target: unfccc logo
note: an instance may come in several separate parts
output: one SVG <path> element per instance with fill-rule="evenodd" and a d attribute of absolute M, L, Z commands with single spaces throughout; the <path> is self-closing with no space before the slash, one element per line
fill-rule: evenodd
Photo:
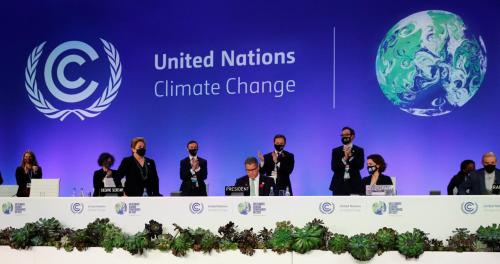
<path fill-rule="evenodd" d="M 51 119 L 58 119 L 62 122 L 69 114 L 74 114 L 82 120 L 86 118 L 95 117 L 108 108 L 117 95 L 121 82 L 121 75 L 122 69 L 119 54 L 112 44 L 103 39 L 100 39 L 103 44 L 104 51 L 107 55 L 110 66 L 110 75 L 107 87 L 103 91 L 100 97 L 94 101 L 91 105 L 83 109 L 77 108 L 70 108 L 60 109 L 52 105 L 43 95 L 39 89 L 37 83 L 37 67 L 46 41 L 34 48 L 28 59 L 25 71 L 25 86 L 30 100 L 35 105 L 36 109 Z M 68 65 L 75 64 L 81 66 L 88 61 L 79 54 L 66 54 L 70 51 L 76 51 L 85 53 L 91 61 L 95 61 L 100 58 L 95 49 L 86 43 L 79 41 L 68 41 L 58 45 L 48 56 L 44 68 L 44 77 L 46 86 L 49 91 L 56 99 L 65 104 L 72 104 L 81 102 L 93 95 L 99 86 L 99 83 L 93 80 L 85 87 L 83 86 L 87 81 L 81 77 L 71 80 L 65 75 L 65 71 Z M 56 83 L 52 75 L 55 69 L 58 84 L 67 91 L 60 90 Z M 60 58 L 65 53 L 64 57 Z"/>
<path fill-rule="evenodd" d="M 462 212 L 465 214 L 474 214 L 478 211 L 478 207 L 477 203 L 468 201 L 469 202 L 463 202 L 461 206 Z"/>
<path fill-rule="evenodd" d="M 75 203 L 71 203 L 71 204 L 70 208 L 72 213 L 75 214 L 80 214 L 82 213 L 84 209 L 84 205 L 81 203 L 77 202 Z"/>
<path fill-rule="evenodd" d="M 330 214 L 334 212 L 335 208 L 335 206 L 333 202 L 321 202 L 319 206 L 319 209 L 321 213 L 326 214 Z"/>
<path fill-rule="evenodd" d="M 204 208 L 203 204 L 198 202 L 193 202 L 195 203 L 190 203 L 190 204 L 189 208 L 191 213 L 194 214 L 199 214 L 203 212 Z"/>

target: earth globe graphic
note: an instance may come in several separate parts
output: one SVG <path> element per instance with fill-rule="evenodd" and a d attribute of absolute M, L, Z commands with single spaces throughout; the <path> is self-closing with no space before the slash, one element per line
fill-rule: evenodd
<path fill-rule="evenodd" d="M 383 93 L 393 104 L 402 110 L 414 115 L 427 117 L 445 115 L 463 106 L 477 93 L 485 76 L 487 65 L 486 48 L 481 36 L 476 36 L 470 33 L 462 19 L 457 15 L 450 12 L 437 10 L 429 10 L 413 14 L 403 19 L 391 28 L 379 46 L 376 59 L 376 73 L 378 82 Z"/>

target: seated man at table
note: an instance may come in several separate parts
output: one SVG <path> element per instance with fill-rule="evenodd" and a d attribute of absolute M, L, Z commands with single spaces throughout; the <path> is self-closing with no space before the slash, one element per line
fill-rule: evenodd
<path fill-rule="evenodd" d="M 496 169 L 497 161 L 496 155 L 492 152 L 487 152 L 489 153 L 484 154 L 482 159 L 483 169 L 481 169 L 471 172 L 464 182 L 461 184 L 459 194 L 482 195 L 494 194 L 498 194 L 498 191 L 493 189 L 494 186 L 498 186 L 500 183 L 500 170 Z"/>
<path fill-rule="evenodd" d="M 249 157 L 244 161 L 245 169 L 248 175 L 241 177 L 236 180 L 235 186 L 242 187 L 249 187 L 249 191 L 245 192 L 245 196 L 269 196 L 272 187 L 274 192 L 275 186 L 274 180 L 270 177 L 264 176 L 259 174 L 259 167 L 257 159 L 254 157 Z"/>

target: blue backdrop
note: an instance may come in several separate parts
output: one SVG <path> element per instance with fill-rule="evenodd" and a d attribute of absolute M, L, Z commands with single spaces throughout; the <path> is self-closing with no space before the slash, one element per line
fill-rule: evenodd
<path fill-rule="evenodd" d="M 115 169 L 123 157 L 130 155 L 130 139 L 141 135 L 147 139 L 148 156 L 156 160 L 160 178 L 160 190 L 164 195 L 179 189 L 179 160 L 186 156 L 186 142 L 191 139 L 199 140 L 199 155 L 208 160 L 209 195 L 223 195 L 223 186 L 233 184 L 236 177 L 244 175 L 243 161 L 248 156 L 273 150 L 273 136 L 278 133 L 286 134 L 288 140 L 286 149 L 296 154 L 296 166 L 291 178 L 296 195 L 326 195 L 332 174 L 330 169 L 331 149 L 340 145 L 340 129 L 347 125 L 357 129 L 355 143 L 365 148 L 365 154 L 381 153 L 388 163 L 387 175 L 397 176 L 399 194 L 423 194 L 432 189 L 446 190 L 447 183 L 463 159 L 472 159 L 478 162 L 485 151 L 500 151 L 498 136 L 500 84 L 499 69 L 500 26 L 499 7 L 494 1 L 406 1 L 396 4 L 392 1 L 141 1 L 13 1 L 2 4 L 2 43 L 0 114 L 0 170 L 8 184 L 15 184 L 14 172 L 25 150 L 31 149 L 36 153 L 46 178 L 61 178 L 61 195 L 70 195 L 73 187 L 91 191 L 93 170 L 98 169 L 96 159 L 104 151 L 113 153 L 117 160 Z M 384 96 L 377 80 L 375 65 L 378 48 L 388 31 L 403 18 L 424 10 L 444 10 L 459 15 L 476 38 L 481 36 L 487 50 L 487 72 L 478 92 L 468 103 L 445 116 L 421 117 L 402 111 Z M 86 86 L 93 80 L 99 83 L 95 93 L 85 100 L 73 104 L 61 102 L 48 90 L 43 73 L 49 55 L 59 44 L 72 40 L 82 41 L 93 47 L 100 57 L 92 63 L 83 51 L 72 50 L 87 61 L 81 65 L 69 63 L 64 72 L 69 81 L 84 77 Z M 102 96 L 110 77 L 110 65 L 100 37 L 115 46 L 122 69 L 118 93 L 98 116 L 83 120 L 70 113 L 63 121 L 46 117 L 30 100 L 25 84 L 28 59 L 34 48 L 46 42 L 35 69 L 38 92 L 57 109 L 84 109 Z M 240 77 L 245 82 L 258 81 L 294 80 L 293 92 L 246 94 L 229 94 L 226 89 L 227 79 Z M 219 83 L 219 95 L 157 97 L 154 83 L 167 80 L 176 84 Z M 232 50 L 237 54 L 259 53 L 292 53 L 293 60 L 265 65 L 222 66 L 222 52 Z M 206 57 L 213 50 L 213 67 L 159 70 L 155 68 L 155 54 L 180 57 L 180 53 Z M 236 90 L 236 81 L 231 81 L 230 92 Z"/>

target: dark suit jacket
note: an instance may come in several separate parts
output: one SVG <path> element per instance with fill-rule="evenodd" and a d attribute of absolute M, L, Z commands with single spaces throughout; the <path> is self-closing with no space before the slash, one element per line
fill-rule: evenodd
<path fill-rule="evenodd" d="M 145 166 L 147 166 L 148 173 L 146 181 L 142 179 L 140 168 L 134 156 L 130 156 L 123 159 L 118 169 L 118 174 L 120 181 L 124 176 L 126 180 L 124 188 L 124 193 L 128 196 L 142 196 L 145 188 L 147 192 L 148 196 L 162 196 L 159 192 L 159 178 L 157 172 L 156 166 L 154 160 L 146 157 L 145 160 Z"/>
<path fill-rule="evenodd" d="M 376 185 L 393 185 L 392 179 L 390 177 L 383 174 L 380 174 L 377 180 Z M 366 194 L 366 186 L 371 184 L 371 181 L 372 175 L 365 177 L 361 180 L 362 190 L 362 194 Z"/>
<path fill-rule="evenodd" d="M 206 185 L 204 181 L 207 179 L 208 171 L 207 166 L 207 162 L 205 159 L 198 157 L 197 158 L 199 162 L 200 170 L 195 173 L 198 183 L 198 187 L 192 183 L 191 178 L 193 176 L 191 173 L 191 162 L 189 156 L 180 161 L 180 178 L 182 181 L 180 188 L 181 194 L 184 196 L 207 196 Z"/>
<path fill-rule="evenodd" d="M 453 195 L 453 191 L 455 187 L 456 188 L 460 191 L 460 186 L 465 180 L 465 179 L 467 176 L 465 172 L 460 171 L 454 176 L 452 178 L 449 183 L 447 187 L 447 194 L 449 195 Z"/>
<path fill-rule="evenodd" d="M 350 165 L 349 174 L 351 179 L 347 181 L 344 180 L 345 165 L 342 161 L 343 155 L 343 146 L 338 147 L 333 149 L 332 151 L 331 168 L 334 174 L 333 175 L 329 189 L 336 195 L 362 194 L 361 180 L 361 176 L 360 171 L 364 166 L 364 151 L 360 146 L 353 145 L 351 152 L 352 154 L 352 160 L 346 162 Z"/>
<path fill-rule="evenodd" d="M 290 179 L 290 175 L 293 171 L 294 167 L 294 156 L 291 152 L 283 151 L 281 155 L 277 157 L 280 164 L 280 166 L 277 171 L 276 188 L 275 192 L 278 192 L 280 190 L 286 190 L 287 187 L 289 187 L 290 195 L 293 195 L 291 183 Z M 271 176 L 273 169 L 274 171 L 275 164 L 272 157 L 272 152 L 264 155 L 264 164 L 260 171 L 261 175 Z"/>
<path fill-rule="evenodd" d="M 37 179 L 41 179 L 43 174 L 42 169 L 39 165 L 38 167 L 38 171 L 36 174 L 34 173 L 31 174 L 31 178 L 30 177 L 30 173 L 25 173 L 24 168 L 19 166 L 17 168 L 15 173 L 16 177 L 16 182 L 19 187 L 17 192 L 17 196 L 20 197 L 28 197 L 30 193 L 29 194 L 29 189 L 27 188 L 27 184 L 31 182 L 31 179 Z"/>
<path fill-rule="evenodd" d="M 464 182 L 460 185 L 459 194 L 482 195 L 488 194 L 485 184 L 485 172 L 484 168 L 471 172 Z M 496 168 L 495 173 L 495 177 L 494 184 L 500 184 L 500 170 Z M 469 191 L 467 194 L 467 189 Z"/>
<path fill-rule="evenodd" d="M 106 175 L 106 174 L 103 169 L 101 169 L 95 171 L 93 177 L 93 183 L 94 191 L 93 196 L 104 196 L 100 194 L 100 189 L 105 187 L 104 186 L 103 180 Z M 112 172 L 112 176 L 116 187 L 120 187 L 122 186 L 120 177 L 119 176 L 117 171 L 115 170 L 111 170 Z"/>
<path fill-rule="evenodd" d="M 0 173 L 0 185 L 3 184 L 3 180 L 1 172 Z"/>
<path fill-rule="evenodd" d="M 269 196 L 271 186 L 272 188 L 273 186 L 273 192 L 277 195 L 276 191 L 276 187 L 274 181 L 274 179 L 266 176 L 260 175 L 259 180 L 259 196 Z M 241 177 L 236 180 L 235 186 L 242 187 L 249 187 L 249 177 L 246 175 Z M 245 196 L 249 196 L 250 195 L 250 191 L 246 192 L 245 191 Z"/>

